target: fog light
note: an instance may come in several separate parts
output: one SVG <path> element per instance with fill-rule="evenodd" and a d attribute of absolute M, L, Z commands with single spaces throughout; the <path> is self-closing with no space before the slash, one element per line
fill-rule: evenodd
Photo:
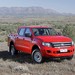
<path fill-rule="evenodd" d="M 51 51 L 49 50 L 46 51 L 49 53 L 51 53 Z"/>

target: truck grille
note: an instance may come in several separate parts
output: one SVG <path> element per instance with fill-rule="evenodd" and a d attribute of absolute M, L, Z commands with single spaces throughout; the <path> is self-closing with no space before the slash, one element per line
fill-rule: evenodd
<path fill-rule="evenodd" d="M 68 46 L 72 46 L 72 43 L 70 42 L 59 42 L 57 43 L 52 43 L 52 46 L 55 47 L 59 47 Z"/>

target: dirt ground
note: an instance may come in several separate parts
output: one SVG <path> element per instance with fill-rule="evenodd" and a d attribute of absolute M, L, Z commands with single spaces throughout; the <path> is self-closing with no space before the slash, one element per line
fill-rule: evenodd
<path fill-rule="evenodd" d="M 20 53 L 16 56 L 15 57 L 11 57 L 8 52 L 8 50 L 7 43 L 6 42 L 0 43 L 0 75 L 75 75 L 75 55 L 72 60 L 66 60 L 66 59 L 60 62 L 58 61 L 48 59 L 44 59 L 46 60 L 41 64 L 35 64 L 33 63 L 31 58 L 30 55 L 22 53 Z"/>

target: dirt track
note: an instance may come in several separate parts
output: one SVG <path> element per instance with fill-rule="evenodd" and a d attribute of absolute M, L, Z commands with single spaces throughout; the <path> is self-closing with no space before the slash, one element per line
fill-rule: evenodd
<path fill-rule="evenodd" d="M 59 62 L 52 60 L 46 59 L 46 61 L 44 63 L 40 64 L 36 64 L 32 63 L 32 59 L 31 59 L 30 55 L 22 53 L 21 53 L 18 55 L 14 57 L 11 57 L 8 52 L 8 50 L 7 43 L 0 43 L 0 75 L 75 75 L 75 55 L 73 59 L 69 61 L 67 60 L 61 61 L 63 62 Z"/>

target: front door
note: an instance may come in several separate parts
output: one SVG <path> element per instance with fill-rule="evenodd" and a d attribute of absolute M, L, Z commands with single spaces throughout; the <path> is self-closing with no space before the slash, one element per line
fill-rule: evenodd
<path fill-rule="evenodd" d="M 25 52 L 30 53 L 31 53 L 32 43 L 32 38 L 30 37 L 25 36 L 24 42 L 25 40 L 24 44 L 25 48 Z M 31 32 L 29 28 L 26 28 L 25 33 L 26 34 L 31 34 Z"/>

